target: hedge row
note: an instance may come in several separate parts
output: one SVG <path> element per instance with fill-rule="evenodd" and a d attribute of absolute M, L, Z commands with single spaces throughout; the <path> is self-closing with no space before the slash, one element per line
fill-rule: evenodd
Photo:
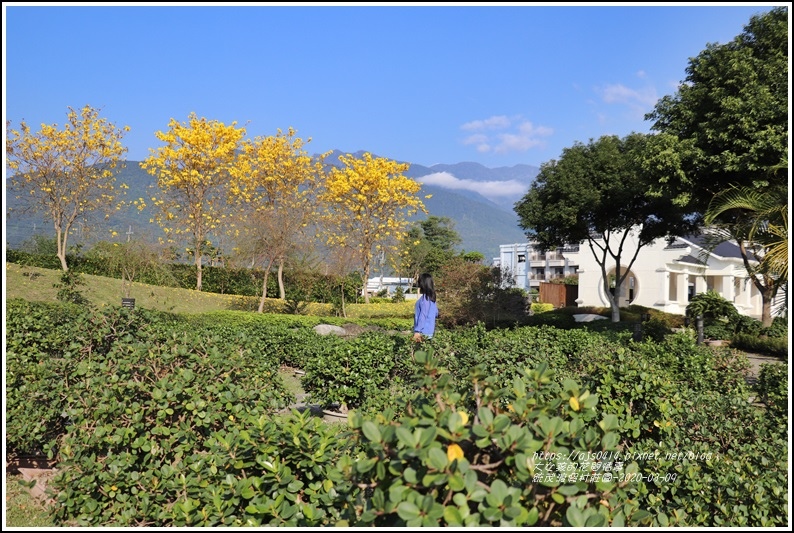
<path fill-rule="evenodd" d="M 490 331 L 481 326 L 440 331 L 430 343 L 417 348 L 403 331 L 366 331 L 352 339 L 314 334 L 312 317 L 279 318 L 279 323 L 229 312 L 204 320 L 138 310 L 111 309 L 98 312 L 68 306 L 10 301 L 7 318 L 7 445 L 18 452 L 39 447 L 58 461 L 59 473 L 52 481 L 55 523 L 66 526 L 343 526 L 362 527 L 471 526 L 778 526 L 788 524 L 787 373 L 782 365 L 765 370 L 756 390 L 745 384 L 746 358 L 696 345 L 690 334 L 667 335 L 662 342 L 635 342 L 629 332 L 608 334 L 543 326 Z M 326 425 L 309 411 L 280 414 L 292 399 L 275 372 L 286 361 L 306 369 L 303 384 L 313 401 L 323 405 L 346 403 L 352 410 L 348 425 Z"/>

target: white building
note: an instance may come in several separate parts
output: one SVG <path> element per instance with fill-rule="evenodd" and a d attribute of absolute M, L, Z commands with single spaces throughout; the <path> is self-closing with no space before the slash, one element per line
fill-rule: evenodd
<path fill-rule="evenodd" d="M 678 237 L 670 246 L 664 238 L 659 239 L 641 249 L 622 287 L 621 308 L 633 304 L 675 314 L 684 314 L 690 297 L 710 290 L 718 293 L 733 303 L 739 313 L 759 319 L 762 311 L 762 297 L 748 277 L 737 244 L 729 242 L 722 243 L 709 253 L 705 248 L 703 237 Z M 601 269 L 585 241 L 578 246 L 565 247 L 544 255 L 537 252 L 532 243 L 500 245 L 500 258 L 494 258 L 494 265 L 507 269 L 513 275 L 513 286 L 528 290 L 538 287 L 540 282 L 571 275 L 578 275 L 578 297 L 576 301 L 579 306 L 608 307 L 609 302 L 603 288 Z M 621 268 L 624 272 L 636 250 L 637 238 L 630 235 L 624 244 Z M 607 259 L 607 275 L 614 275 L 615 265 Z M 618 245 L 616 237 L 611 249 Z"/>
<path fill-rule="evenodd" d="M 414 278 L 402 277 L 387 277 L 379 276 L 375 277 L 369 278 L 366 290 L 371 296 L 375 296 L 383 290 L 385 289 L 390 298 L 398 287 L 402 288 L 403 292 L 407 295 L 413 287 Z"/>
<path fill-rule="evenodd" d="M 541 282 L 554 280 L 577 275 L 578 266 L 577 262 L 579 246 L 566 247 L 544 253 L 540 252 L 530 243 L 515 243 L 511 244 L 500 245 L 500 258 L 494 258 L 494 266 L 503 266 L 509 270 L 513 280 L 512 286 L 521 288 L 528 291 L 539 288 Z"/>

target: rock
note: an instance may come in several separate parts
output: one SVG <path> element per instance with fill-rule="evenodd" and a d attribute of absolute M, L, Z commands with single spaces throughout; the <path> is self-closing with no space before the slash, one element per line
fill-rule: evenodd
<path fill-rule="evenodd" d="M 331 334 L 342 336 L 347 335 L 347 331 L 342 327 L 328 324 L 317 324 L 313 329 L 317 334 L 325 336 Z"/>
<path fill-rule="evenodd" d="M 573 317 L 576 322 L 590 322 L 596 320 L 606 320 L 607 318 L 603 316 L 595 314 L 574 314 Z"/>
<path fill-rule="evenodd" d="M 348 336 L 356 336 L 361 334 L 371 329 L 370 328 L 366 328 L 360 325 L 352 323 L 343 324 L 343 328 Z"/>

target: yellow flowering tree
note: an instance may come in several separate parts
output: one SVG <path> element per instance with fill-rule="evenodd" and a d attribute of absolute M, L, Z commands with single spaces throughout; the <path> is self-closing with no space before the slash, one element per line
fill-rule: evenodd
<path fill-rule="evenodd" d="M 258 312 L 263 312 L 267 291 L 268 274 L 275 263 L 278 267 L 279 297 L 285 299 L 283 271 L 287 255 L 309 236 L 305 230 L 310 224 L 315 213 L 317 191 L 322 187 L 324 155 L 314 159 L 305 152 L 304 145 L 309 142 L 295 136 L 295 130 L 291 128 L 285 134 L 280 128 L 275 136 L 259 137 L 242 144 L 238 166 L 233 170 L 234 184 L 231 191 L 238 207 L 237 214 L 239 218 L 235 234 L 238 252 L 244 257 L 250 258 L 252 265 L 261 265 L 265 273 Z"/>
<path fill-rule="evenodd" d="M 57 255 L 64 271 L 68 271 L 66 256 L 70 232 L 81 222 L 88 222 L 91 217 L 103 212 L 107 217 L 115 202 L 116 192 L 115 179 L 127 148 L 120 142 L 130 127 L 118 128 L 99 115 L 99 110 L 86 106 L 78 111 L 69 106 L 65 126 L 42 124 L 39 131 L 34 133 L 26 122 L 20 122 L 19 129 L 13 129 L 8 120 L 6 142 L 7 166 L 13 173 L 7 183 L 8 191 L 13 191 L 23 203 L 21 211 L 41 214 L 54 224 L 57 244 Z"/>
<path fill-rule="evenodd" d="M 171 118 L 168 131 L 159 131 L 154 134 L 164 145 L 156 149 L 150 149 L 150 155 L 140 166 L 157 178 L 160 195 L 151 198 L 156 208 L 154 219 L 164 231 L 170 242 L 187 244 L 186 250 L 193 255 L 197 271 L 196 289 L 200 291 L 202 287 L 202 264 L 204 255 L 211 243 L 211 237 L 230 228 L 227 224 L 228 206 L 227 202 L 232 173 L 237 161 L 237 151 L 245 134 L 245 129 L 236 127 L 236 122 L 226 125 L 220 122 L 198 117 L 192 112 L 184 124 Z"/>
<path fill-rule="evenodd" d="M 327 175 L 326 186 L 321 193 L 321 199 L 326 207 L 327 244 L 331 246 L 345 246 L 351 249 L 364 276 L 364 289 L 369 278 L 374 253 L 394 253 L 405 235 L 409 218 L 419 211 L 427 212 L 419 195 L 421 184 L 403 175 L 411 165 L 377 157 L 365 152 L 360 159 L 349 154 L 338 157 L 345 167 L 333 167 Z M 369 303 L 369 294 L 364 290 L 365 302 Z"/>

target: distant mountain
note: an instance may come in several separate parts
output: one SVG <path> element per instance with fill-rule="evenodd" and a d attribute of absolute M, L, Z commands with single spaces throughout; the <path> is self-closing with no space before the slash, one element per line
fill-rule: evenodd
<path fill-rule="evenodd" d="M 430 215 L 450 218 L 462 240 L 459 250 L 481 252 L 488 262 L 499 255 L 499 245 L 518 242 L 525 242 L 526 238 L 518 225 L 517 216 L 511 206 L 520 196 L 511 201 L 496 203 L 472 189 L 454 189 L 423 183 L 421 195 L 431 194 L 431 198 L 423 200 L 429 214 L 414 215 L 413 220 L 421 220 Z M 412 164 L 406 175 L 422 182 L 421 178 L 435 173 L 446 172 L 461 180 L 492 182 L 515 180 L 528 181 L 534 167 L 526 165 L 491 170 L 476 163 L 460 163 L 455 165 L 435 165 L 430 168 Z M 96 227 L 101 229 L 90 236 L 95 239 L 110 239 L 110 232 L 114 231 L 123 239 L 128 232 L 133 236 L 159 236 L 163 233 L 157 225 L 149 222 L 150 214 L 130 207 L 114 213 L 109 220 L 96 221 Z M 6 219 L 6 245 L 14 249 L 36 234 L 51 236 L 55 234 L 51 224 L 38 217 L 13 215 Z M 151 197 L 149 187 L 155 185 L 155 179 L 140 167 L 138 161 L 129 161 L 117 178 L 117 183 L 124 183 L 129 187 L 124 198 L 128 202 L 142 197 L 148 201 Z M 7 193 L 7 209 L 18 207 L 20 202 Z M 338 155 L 343 152 L 335 152 L 325 161 L 338 164 Z"/>
<path fill-rule="evenodd" d="M 518 218 L 516 214 L 512 214 L 486 200 L 475 199 L 471 194 L 463 194 L 436 186 L 423 185 L 422 190 L 424 194 L 432 194 L 431 198 L 423 201 L 429 215 L 450 218 L 454 223 L 454 228 L 462 240 L 459 249 L 467 251 L 477 251 L 483 254 L 487 262 L 499 256 L 499 244 L 526 243 L 526 237 L 518 225 Z M 423 215 L 414 217 L 417 221 L 427 217 Z"/>
<path fill-rule="evenodd" d="M 514 214 L 514 205 L 526 194 L 538 173 L 540 168 L 530 165 L 521 164 L 510 167 L 489 168 L 475 162 L 462 162 L 454 164 L 436 164 L 429 167 L 411 163 L 406 175 L 428 185 L 435 185 L 475 200 L 485 202 Z M 335 149 L 326 159 L 327 163 L 339 165 L 338 157 L 344 153 Z M 359 158 L 365 151 L 359 151 L 351 154 Z"/>

